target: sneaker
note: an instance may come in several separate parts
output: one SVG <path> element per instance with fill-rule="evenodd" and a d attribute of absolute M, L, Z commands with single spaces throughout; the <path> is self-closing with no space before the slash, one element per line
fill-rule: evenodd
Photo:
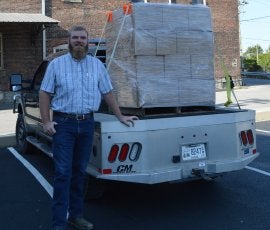
<path fill-rule="evenodd" d="M 94 228 L 93 224 L 84 219 L 84 218 L 79 217 L 77 218 L 72 218 L 68 219 L 68 223 L 77 229 L 84 230 L 89 230 L 94 229 Z"/>

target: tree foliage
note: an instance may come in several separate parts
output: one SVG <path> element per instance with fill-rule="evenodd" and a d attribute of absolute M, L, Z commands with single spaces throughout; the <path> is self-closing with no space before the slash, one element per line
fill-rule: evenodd
<path fill-rule="evenodd" d="M 258 59 L 258 63 L 262 68 L 265 71 L 269 72 L 270 70 L 270 53 L 264 53 L 266 54 L 261 54 Z"/>
<path fill-rule="evenodd" d="M 245 70 L 253 72 L 256 71 L 261 71 L 262 69 L 262 67 L 261 66 L 257 64 L 257 60 L 256 59 L 248 58 L 244 58 L 243 61 L 244 69 L 247 69 Z"/>
<path fill-rule="evenodd" d="M 270 46 L 266 49 L 265 53 L 270 53 Z"/>
<path fill-rule="evenodd" d="M 257 58 L 257 55 L 263 54 L 263 50 L 260 45 L 256 44 L 258 45 L 248 47 L 246 51 L 243 55 L 245 58 L 249 58 L 253 59 Z"/>
<path fill-rule="evenodd" d="M 265 51 L 267 52 L 263 52 L 263 50 L 260 45 L 254 45 L 256 46 L 251 46 L 247 48 L 247 49 L 243 55 L 243 59 L 244 69 L 245 69 L 249 71 L 260 71 L 264 70 L 265 71 L 270 72 L 270 45 L 269 48 Z"/>

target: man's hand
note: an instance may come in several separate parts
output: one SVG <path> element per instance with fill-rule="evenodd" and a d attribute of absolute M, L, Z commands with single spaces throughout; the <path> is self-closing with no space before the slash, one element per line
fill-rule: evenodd
<path fill-rule="evenodd" d="M 111 90 L 109 93 L 103 95 L 104 99 L 108 105 L 112 110 L 115 115 L 118 119 L 118 120 L 124 124 L 129 127 L 132 126 L 134 126 L 134 120 L 138 120 L 140 119 L 136 116 L 126 116 L 122 114 L 118 105 L 117 101 L 116 101 L 112 92 Z"/>
<path fill-rule="evenodd" d="M 57 123 L 53 121 L 50 121 L 43 124 L 43 130 L 46 134 L 51 135 L 55 134 L 56 132 L 55 128 L 54 127 L 56 124 L 57 126 Z"/>
<path fill-rule="evenodd" d="M 140 119 L 136 116 L 125 116 L 123 115 L 118 118 L 120 122 L 121 122 L 127 126 L 130 127 L 130 126 L 134 127 L 134 120 L 138 120 Z"/>

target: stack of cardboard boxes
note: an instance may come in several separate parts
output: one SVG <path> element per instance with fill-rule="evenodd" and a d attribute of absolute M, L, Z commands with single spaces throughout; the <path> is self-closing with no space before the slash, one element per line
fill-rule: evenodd
<path fill-rule="evenodd" d="M 129 7 L 133 7 L 127 11 L 119 10 L 113 12 L 112 20 L 107 24 L 106 31 L 107 53 L 107 65 L 113 84 L 117 101 L 121 107 L 130 108 L 177 107 L 190 106 L 215 106 L 214 56 L 213 32 L 212 29 L 210 9 L 203 5 L 164 4 L 148 3 L 137 3 Z"/>

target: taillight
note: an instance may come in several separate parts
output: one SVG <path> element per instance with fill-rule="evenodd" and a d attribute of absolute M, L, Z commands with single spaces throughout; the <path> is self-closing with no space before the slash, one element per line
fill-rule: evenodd
<path fill-rule="evenodd" d="M 118 158 L 120 162 L 121 161 L 122 162 L 126 160 L 129 150 L 129 145 L 127 144 L 123 144 L 121 148 L 121 150 Z"/>
<path fill-rule="evenodd" d="M 130 154 L 129 155 L 129 159 L 132 161 L 137 161 L 140 155 L 142 146 L 141 145 L 140 143 L 134 143 L 131 148 Z"/>
<path fill-rule="evenodd" d="M 248 142 L 247 138 L 246 133 L 245 131 L 241 131 L 240 133 L 240 137 L 243 145 L 246 146 Z"/>
<path fill-rule="evenodd" d="M 112 146 L 108 157 L 108 161 L 111 163 L 115 161 L 117 157 L 119 149 L 119 146 L 115 144 L 115 145 Z"/>
<path fill-rule="evenodd" d="M 100 168 L 98 169 L 101 174 L 112 174 L 112 169 L 108 168 L 106 169 L 102 169 Z"/>
<path fill-rule="evenodd" d="M 253 133 L 251 129 L 250 129 L 246 131 L 241 131 L 240 134 L 240 140 L 241 138 L 242 145 L 246 146 L 247 144 L 252 145 L 254 144 L 254 138 Z"/>
<path fill-rule="evenodd" d="M 247 131 L 247 138 L 250 145 L 253 145 L 254 144 L 254 140 L 253 133 L 251 129 L 250 129 L 248 130 Z"/>
<path fill-rule="evenodd" d="M 127 156 L 128 157 L 130 161 L 136 161 L 139 159 L 142 147 L 142 146 L 140 143 L 136 142 L 134 143 L 115 144 L 111 147 L 108 157 L 108 161 L 111 163 L 115 162 L 117 158 L 120 162 L 123 162 L 127 160 Z"/>

